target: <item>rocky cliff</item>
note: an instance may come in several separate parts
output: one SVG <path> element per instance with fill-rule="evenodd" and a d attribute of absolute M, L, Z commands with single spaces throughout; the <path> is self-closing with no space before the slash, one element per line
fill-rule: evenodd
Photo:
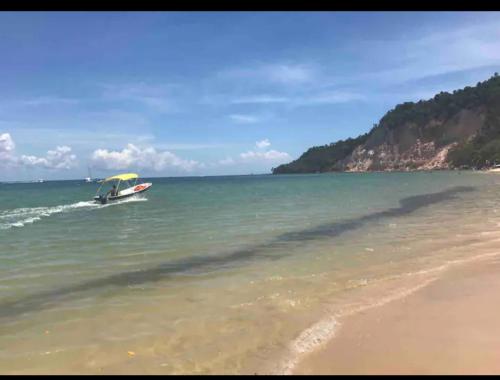
<path fill-rule="evenodd" d="M 311 148 L 298 159 L 292 162 L 273 169 L 273 174 L 337 171 L 395 171 L 448 169 L 458 167 L 485 167 L 500 159 L 500 77 L 496 75 L 474 87 L 469 87 L 449 93 L 442 92 L 430 100 L 400 104 L 390 111 L 365 135 L 323 146 Z"/>

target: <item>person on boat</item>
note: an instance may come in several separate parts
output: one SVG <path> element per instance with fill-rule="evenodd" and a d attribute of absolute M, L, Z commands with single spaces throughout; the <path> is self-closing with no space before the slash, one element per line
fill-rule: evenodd
<path fill-rule="evenodd" d="M 107 192 L 106 197 L 111 196 L 113 197 L 117 195 L 116 185 L 114 185 L 113 184 L 112 189 L 111 189 Z"/>

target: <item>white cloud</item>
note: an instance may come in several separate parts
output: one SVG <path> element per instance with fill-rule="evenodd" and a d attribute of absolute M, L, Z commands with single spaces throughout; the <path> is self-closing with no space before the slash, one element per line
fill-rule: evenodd
<path fill-rule="evenodd" d="M 257 64 L 251 66 L 228 69 L 218 72 L 215 77 L 215 87 L 219 88 L 218 93 L 206 94 L 201 98 L 201 103 L 213 106 L 228 106 L 236 104 L 277 105 L 283 105 L 289 108 L 294 107 L 344 103 L 364 99 L 363 95 L 356 91 L 344 89 L 342 90 L 338 88 L 338 75 L 334 77 L 325 69 L 328 65 L 296 63 L 278 62 L 277 63 Z M 325 92 L 326 88 L 332 87 L 333 84 L 337 87 L 334 91 Z M 235 115 L 234 120 L 244 123 L 244 119 Z"/>
<path fill-rule="evenodd" d="M 269 78 L 273 81 L 285 84 L 300 84 L 304 83 L 309 82 L 315 77 L 315 73 L 313 69 L 305 65 L 293 65 L 279 64 L 277 65 L 271 65 L 263 68 L 263 70 Z"/>
<path fill-rule="evenodd" d="M 37 166 L 42 167 L 48 169 L 69 169 L 76 166 L 76 155 L 71 153 L 72 149 L 67 146 L 59 146 L 54 150 L 48 150 L 46 157 L 38 157 L 34 156 L 22 155 L 18 160 L 21 165 L 28 167 L 33 167 Z"/>
<path fill-rule="evenodd" d="M 33 167 L 42 167 L 48 169 L 69 169 L 76 166 L 76 155 L 72 154 L 72 149 L 67 146 L 59 146 L 54 150 L 49 150 L 44 158 L 31 155 L 22 155 L 19 157 L 15 155 L 15 144 L 9 133 L 4 133 L 0 135 L 0 166 L 8 166 L 32 168 Z"/>
<path fill-rule="evenodd" d="M 206 101 L 205 104 L 209 104 L 213 106 L 217 106 L 231 104 L 285 105 L 289 107 L 315 106 L 325 104 L 335 104 L 346 103 L 361 100 L 365 100 L 366 96 L 358 92 L 352 91 L 343 91 L 339 90 L 333 91 L 321 91 L 322 86 L 317 86 L 320 91 L 308 91 L 308 94 L 301 91 L 295 91 L 295 94 L 288 94 L 288 96 L 257 95 L 249 96 L 237 97 L 233 99 L 228 95 L 222 97 L 221 95 L 209 98 L 210 102 Z M 241 123 L 263 121 L 259 118 L 248 115 L 233 114 L 228 116 L 234 121 Z"/>
<path fill-rule="evenodd" d="M 15 161 L 14 152 L 15 148 L 15 144 L 11 137 L 9 133 L 2 133 L 0 136 L 0 167 L 5 167 L 13 165 Z"/>
<path fill-rule="evenodd" d="M 22 155 L 17 161 L 21 164 L 27 167 L 42 166 L 47 162 L 44 158 L 40 158 L 35 156 L 27 155 Z"/>
<path fill-rule="evenodd" d="M 442 70 L 461 70 L 493 64 L 500 64 L 500 26 L 497 21 L 493 23 L 483 23 L 451 30 L 430 33 L 415 41 L 412 52 L 412 57 L 418 62 L 439 63 L 442 68 L 435 68 L 439 74 Z"/>
<path fill-rule="evenodd" d="M 270 150 L 268 151 L 250 151 L 240 154 L 240 156 L 243 160 L 248 161 L 262 160 L 271 161 L 283 161 L 291 159 L 291 157 L 288 153 L 284 152 L 280 152 L 275 150 Z"/>
<path fill-rule="evenodd" d="M 233 78 L 254 79 L 262 81 L 285 85 L 296 85 L 303 84 L 314 81 L 317 76 L 316 68 L 312 67 L 311 65 L 301 64 L 275 63 L 271 64 L 260 64 L 253 67 L 230 69 L 219 72 L 217 76 L 220 78 L 235 79 Z"/>
<path fill-rule="evenodd" d="M 281 96 L 263 95 L 254 95 L 256 96 L 251 96 L 238 98 L 230 101 L 232 102 L 230 103 L 237 104 L 260 104 L 279 103 L 283 103 L 288 102 L 291 100 L 289 98 Z"/>
<path fill-rule="evenodd" d="M 370 54 L 382 49 L 386 51 L 399 52 L 395 55 L 382 55 L 383 59 L 381 66 L 389 68 L 372 72 L 360 73 L 348 79 L 351 83 L 358 81 L 364 83 L 371 81 L 380 85 L 392 85 L 434 76 L 475 69 L 500 64 L 500 26 L 499 22 L 463 26 L 459 28 L 434 30 L 430 31 L 425 30 L 415 39 L 402 38 L 391 41 L 371 41 L 358 49 Z"/>
<path fill-rule="evenodd" d="M 352 102 L 352 101 L 365 100 L 366 96 L 360 93 L 351 91 L 330 91 L 326 92 L 314 92 L 307 94 L 302 94 L 290 95 L 286 97 L 259 95 L 237 98 L 229 102 L 233 104 L 285 104 L 291 107 L 312 106 L 326 104 L 336 104 Z M 230 117 L 235 120 L 241 117 L 241 123 L 247 115 L 231 115 Z"/>
<path fill-rule="evenodd" d="M 10 154 L 14 151 L 15 147 L 15 144 L 11 137 L 9 133 L 4 133 L 0 134 L 0 155 L 1 153 Z"/>
<path fill-rule="evenodd" d="M 168 151 L 156 151 L 154 147 L 141 148 L 129 143 L 122 151 L 109 151 L 106 149 L 98 149 L 93 152 L 92 159 L 94 166 L 102 169 L 119 170 L 134 168 L 140 168 L 151 169 L 156 171 L 160 171 L 167 168 L 174 168 L 189 172 L 196 168 L 200 168 L 204 165 L 194 160 L 185 160 Z"/>
<path fill-rule="evenodd" d="M 231 86 L 226 87 L 230 93 L 218 100 L 218 103 L 243 104 L 283 104 L 289 107 L 313 106 L 344 103 L 362 100 L 379 99 L 382 94 L 390 95 L 403 84 L 409 84 L 423 79 L 470 71 L 497 71 L 500 64 L 500 24 L 497 19 L 484 22 L 477 22 L 446 27 L 442 24 L 435 26 L 425 23 L 410 35 L 395 36 L 390 39 L 367 38 L 360 41 L 350 53 L 360 62 L 370 62 L 369 68 L 360 70 L 348 70 L 342 74 L 331 70 L 336 66 L 327 60 L 316 64 L 301 62 L 285 62 L 263 63 L 245 67 L 226 70 L 219 73 L 217 79 L 226 79 Z M 463 80 L 454 80 L 453 88 L 461 88 Z M 424 85 L 419 91 L 430 93 L 430 89 Z M 400 90 L 406 92 L 415 90 L 405 88 Z M 324 89 L 333 90 L 324 93 Z"/>
<path fill-rule="evenodd" d="M 286 162 L 292 159 L 288 153 L 275 150 L 266 150 L 271 146 L 271 142 L 267 138 L 260 141 L 257 141 L 255 145 L 257 149 L 255 150 L 249 150 L 239 154 L 237 158 L 228 157 L 215 163 L 211 164 L 211 166 L 215 166 L 220 165 L 220 166 L 239 165 L 252 163 L 269 164 L 274 164 Z"/>
<path fill-rule="evenodd" d="M 231 165 L 235 163 L 235 161 L 234 159 L 230 157 L 226 157 L 225 159 L 221 160 L 218 161 L 218 164 L 223 165 Z"/>
<path fill-rule="evenodd" d="M 232 145 L 229 144 L 213 143 L 166 143 L 164 144 L 160 143 L 155 144 L 157 149 L 176 150 L 198 150 L 215 149 L 224 148 Z"/>
<path fill-rule="evenodd" d="M 266 138 L 266 139 L 259 141 L 256 142 L 256 146 L 259 148 L 266 148 L 270 146 L 271 145 L 270 141 Z"/>
<path fill-rule="evenodd" d="M 349 92 L 336 91 L 334 92 L 329 92 L 311 96 L 309 97 L 302 97 L 295 100 L 294 103 L 297 105 L 306 105 L 329 104 L 334 104 L 350 102 L 352 101 L 365 99 L 365 97 L 359 93 Z"/>
<path fill-rule="evenodd" d="M 249 124 L 256 123 L 260 120 L 256 117 L 251 115 L 237 114 L 232 114 L 228 116 L 230 117 L 229 118 L 236 123 L 243 124 Z"/>

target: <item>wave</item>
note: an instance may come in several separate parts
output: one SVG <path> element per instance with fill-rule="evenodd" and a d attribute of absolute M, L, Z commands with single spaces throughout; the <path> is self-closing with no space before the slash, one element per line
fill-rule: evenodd
<path fill-rule="evenodd" d="M 316 350 L 335 337 L 338 330 L 341 325 L 340 320 L 351 315 L 366 311 L 406 297 L 427 286 L 439 278 L 436 272 L 443 272 L 454 266 L 473 262 L 500 256 L 500 252 L 493 251 L 470 257 L 448 260 L 444 264 L 430 268 L 420 270 L 413 272 L 408 272 L 380 279 L 376 282 L 387 280 L 393 280 L 398 278 L 432 274 L 433 276 L 423 279 L 418 285 L 411 287 L 405 287 L 394 290 L 387 295 L 378 299 L 372 300 L 366 303 L 357 304 L 339 310 L 331 309 L 328 316 L 322 319 L 306 329 L 296 338 L 289 345 L 285 359 L 279 363 L 276 370 L 271 372 L 274 374 L 287 375 L 293 374 L 294 370 L 304 356 Z M 363 279 L 363 285 L 366 285 L 366 280 Z M 494 239 L 495 242 L 500 241 L 500 239 Z"/>
<path fill-rule="evenodd" d="M 18 208 L 16 209 L 0 211 L 0 230 L 4 230 L 16 227 L 23 227 L 27 225 L 32 224 L 45 218 L 55 214 L 64 213 L 84 209 L 100 209 L 125 203 L 141 201 L 147 201 L 147 198 L 141 198 L 131 197 L 126 199 L 103 205 L 95 203 L 94 201 L 82 201 L 70 204 L 47 207 Z"/>
<path fill-rule="evenodd" d="M 338 319 L 376 307 L 384 305 L 388 303 L 405 297 L 411 294 L 433 282 L 437 278 L 432 278 L 414 287 L 398 291 L 388 296 L 371 303 L 365 304 L 349 310 L 335 313 L 320 321 L 314 324 L 305 330 L 295 339 L 291 343 L 288 348 L 288 354 L 286 359 L 280 363 L 275 374 L 286 375 L 291 375 L 298 364 L 302 360 L 303 356 L 316 350 L 332 339 L 336 334 L 341 324 Z"/>

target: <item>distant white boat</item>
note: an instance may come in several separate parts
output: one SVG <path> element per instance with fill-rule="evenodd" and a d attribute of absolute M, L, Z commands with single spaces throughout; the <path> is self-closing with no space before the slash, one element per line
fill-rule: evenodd
<path fill-rule="evenodd" d="M 92 182 L 93 182 L 91 172 L 90 167 L 88 167 L 88 172 L 89 176 L 85 178 L 85 182 L 89 183 Z"/>

